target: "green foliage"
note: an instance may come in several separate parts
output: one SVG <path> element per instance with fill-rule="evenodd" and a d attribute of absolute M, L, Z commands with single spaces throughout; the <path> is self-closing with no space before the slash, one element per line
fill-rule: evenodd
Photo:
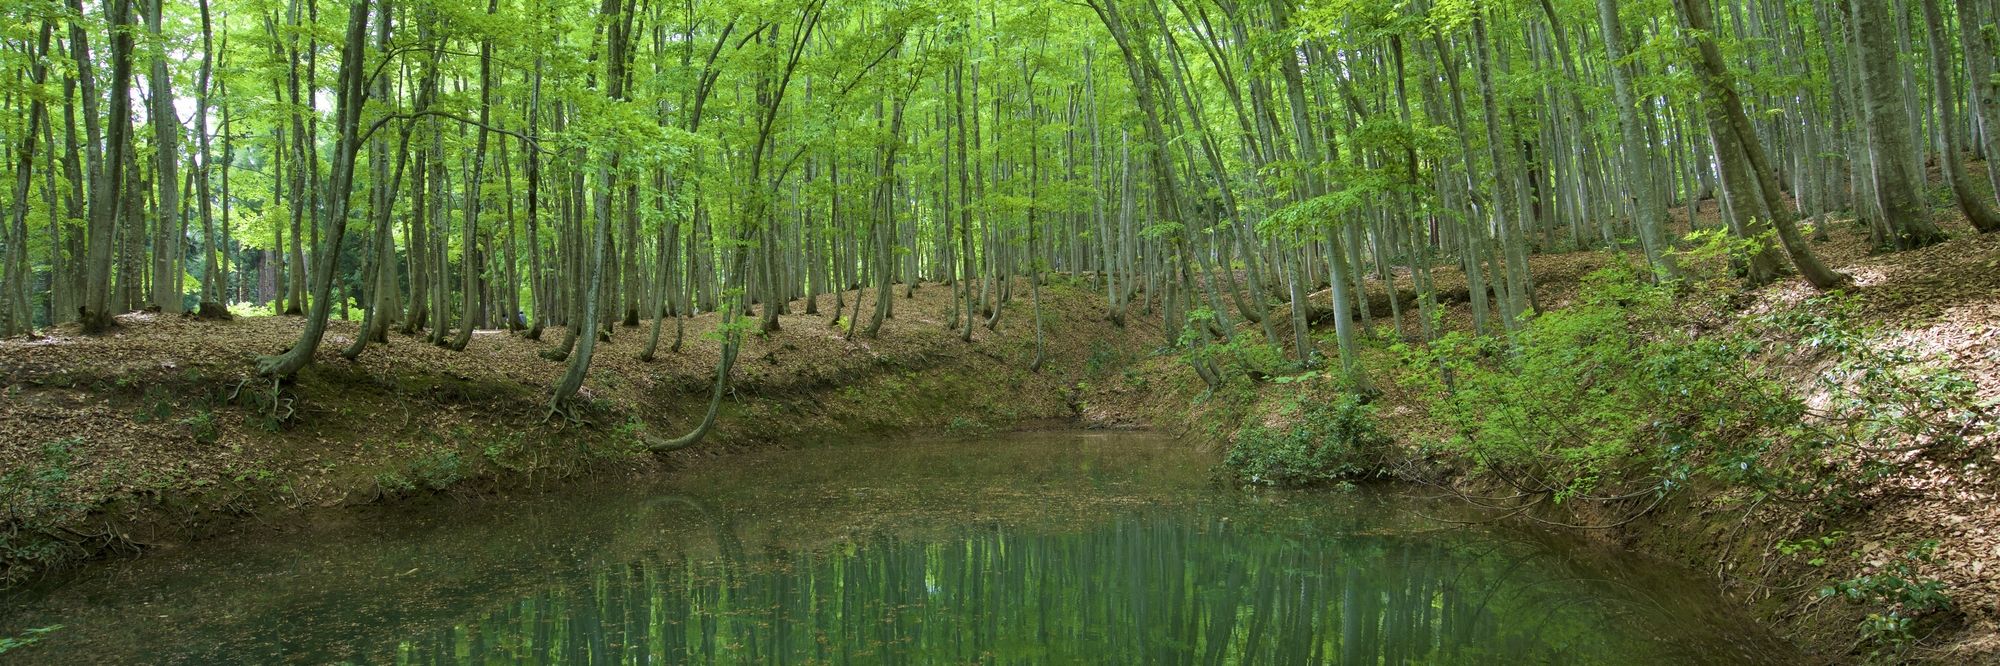
<path fill-rule="evenodd" d="M 228 307 L 230 314 L 235 317 L 246 317 L 275 316 L 281 313 L 276 311 L 275 301 L 261 304 L 262 305 L 244 302 L 231 303 Z"/>
<path fill-rule="evenodd" d="M 481 451 L 487 463 L 511 471 L 525 471 L 528 467 L 519 459 L 526 449 L 526 437 L 524 433 L 516 432 L 511 434 L 499 436 L 483 445 Z"/>
<path fill-rule="evenodd" d="M 1253 483 L 1275 485 L 1300 485 L 1380 475 L 1391 440 L 1376 429 L 1373 410 L 1356 391 L 1341 391 L 1332 402 L 1295 402 L 1286 409 L 1295 419 L 1295 423 L 1275 428 L 1260 424 L 1251 425 L 1239 431 L 1224 463 Z"/>
<path fill-rule="evenodd" d="M 1674 464 L 1702 443 L 1739 440 L 1744 424 L 1763 423 L 1765 402 L 1744 398 L 1775 393 L 1777 385 L 1744 371 L 1756 345 L 1733 337 L 1696 338 L 1672 326 L 1671 291 L 1639 281 L 1631 268 L 1620 265 L 1591 274 L 1578 304 L 1535 318 L 1512 340 L 1451 334 L 1426 349 L 1402 348 L 1404 359 L 1431 400 L 1430 409 L 1453 433 L 1442 445 L 1529 487 L 1522 490 L 1552 494 L 1558 501 L 1587 495 L 1608 481 L 1643 481 L 1671 487 L 1687 474 L 1686 466 Z"/>
<path fill-rule="evenodd" d="M 1692 259 L 1698 261 L 1722 259 L 1741 262 L 1775 242 L 1775 230 L 1770 230 L 1755 238 L 1746 238 L 1723 228 L 1710 228 L 1692 231 L 1683 237 L 1685 245 L 1672 253 L 1683 260 Z"/>
<path fill-rule="evenodd" d="M 1906 348 L 1871 342 L 1879 336 L 1852 323 L 1852 303 L 1838 296 L 1823 297 L 1752 320 L 1736 331 L 1697 336 L 1668 289 L 1645 284 L 1627 267 L 1613 267 L 1590 276 L 1578 304 L 1537 318 L 1511 340 L 1450 335 L 1423 349 L 1404 347 L 1401 352 L 1432 412 L 1452 433 L 1442 444 L 1530 492 L 1550 494 L 1556 501 L 1589 496 L 1598 486 L 1655 486 L 1660 493 L 1680 487 L 1696 475 L 1751 489 L 1757 495 L 1820 503 L 1825 510 L 1840 510 L 1853 500 L 1858 489 L 1898 470 L 1899 454 L 1914 452 L 1951 458 L 1967 452 L 1971 437 L 1991 430 L 1988 406 L 1978 401 L 1972 382 Z M 1803 385 L 1785 368 L 1824 367 Z"/>
<path fill-rule="evenodd" d="M 1952 608 L 1951 600 L 1943 593 L 1944 583 L 1936 579 L 1920 577 L 1918 568 L 1932 562 L 1938 541 L 1927 540 L 1890 560 L 1870 567 L 1868 572 L 1854 578 L 1832 582 L 1818 591 L 1821 598 L 1840 597 L 1852 603 L 1869 606 L 1871 610 L 1859 625 L 1862 641 L 1870 647 L 1869 658 L 1877 660 L 1892 661 L 1900 659 L 1917 639 L 1915 628 L 1923 618 Z"/>
<path fill-rule="evenodd" d="M 1214 320 L 1215 314 L 1207 308 L 1199 308 L 1189 314 L 1190 325 L 1182 328 L 1180 344 L 1185 349 L 1188 360 L 1195 363 L 1208 363 L 1221 370 L 1234 370 L 1224 373 L 1226 379 L 1239 376 L 1262 379 L 1297 370 L 1298 364 L 1287 359 L 1281 350 L 1269 344 L 1261 337 L 1240 335 L 1226 341 L 1212 341 L 1207 339 L 1206 324 Z"/>
<path fill-rule="evenodd" d="M 147 388 L 142 397 L 142 405 L 133 415 L 134 422 L 145 423 L 163 421 L 172 414 L 171 392 L 163 386 L 154 385 Z"/>
<path fill-rule="evenodd" d="M 397 472 L 384 472 L 376 475 L 375 480 L 377 487 L 384 492 L 401 492 L 415 489 L 415 485 L 401 474 Z"/>
<path fill-rule="evenodd" d="M 613 428 L 614 432 L 618 441 L 638 442 L 642 440 L 647 428 L 647 424 L 636 416 L 629 416 L 626 421 Z"/>
<path fill-rule="evenodd" d="M 47 442 L 41 446 L 39 457 L 32 464 L 8 471 L 0 477 L 0 516 L 13 523 L 38 523 L 60 515 L 76 511 L 82 508 L 66 499 L 63 492 L 73 474 L 74 459 L 71 449 L 83 444 L 83 440 L 72 438 Z"/>
<path fill-rule="evenodd" d="M 466 463 L 456 451 L 444 450 L 426 454 L 397 469 L 378 473 L 375 478 L 375 483 L 380 490 L 387 493 L 409 492 L 422 488 L 432 490 L 443 490 L 464 479 L 467 472 Z"/>
<path fill-rule="evenodd" d="M 1102 341 L 1092 341 L 1090 351 L 1085 363 L 1085 372 L 1087 376 L 1094 378 L 1104 377 L 1111 369 L 1126 365 L 1128 361 L 1118 349 Z"/>
<path fill-rule="evenodd" d="M 1804 555 L 1808 556 L 1805 563 L 1813 567 L 1820 567 L 1828 564 L 1826 554 L 1830 552 L 1833 546 L 1847 534 L 1843 531 L 1835 531 L 1824 535 L 1794 540 L 1780 540 L 1775 547 L 1779 554 L 1789 557 Z"/>
<path fill-rule="evenodd" d="M 1857 502 L 1860 489 L 1908 469 L 1913 455 L 1936 461 L 1959 461 L 1972 452 L 1974 439 L 1994 432 L 1993 402 L 1979 397 L 1976 385 L 1962 373 L 1906 344 L 1879 342 L 1888 336 L 1858 322 L 1856 300 L 1831 294 L 1756 319 L 1755 326 L 1786 341 L 1772 348 L 1772 355 L 1793 365 L 1819 368 L 1791 399 L 1796 421 L 1777 424 L 1771 462 L 1793 471 L 1788 485 L 1773 490 L 1822 500 L 1827 507 L 1843 508 Z"/>

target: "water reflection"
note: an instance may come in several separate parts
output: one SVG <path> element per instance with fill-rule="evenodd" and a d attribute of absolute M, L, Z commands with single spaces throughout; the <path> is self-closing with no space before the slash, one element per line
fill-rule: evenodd
<path fill-rule="evenodd" d="M 1685 663 L 1704 659 L 1649 623 L 1676 624 L 1653 597 L 1601 584 L 1523 544 L 1476 542 L 1437 532 L 1420 538 L 1397 534 L 1299 535 L 1283 517 L 1249 524 L 1161 512 L 1120 517 L 1086 533 L 1042 534 L 990 526 L 968 529 L 964 537 L 939 541 L 883 535 L 821 552 L 790 552 L 774 549 L 741 559 L 640 561 L 599 571 L 586 580 L 521 599 L 464 622 L 422 633 L 395 646 L 397 663 L 748 663 L 952 663 L 1029 664 L 1078 662 L 1296 664 Z M 1719 662 L 1741 663 L 1741 653 L 1706 655 Z"/>
<path fill-rule="evenodd" d="M 61 621 L 70 627 L 31 654 L 36 663 L 772 664 L 1101 663 L 1194 664 L 1427 664 L 1778 663 L 1790 654 L 1679 575 L 1530 532 L 1444 526 L 1420 519 L 1395 497 L 1238 493 L 1216 488 L 1201 474 L 1205 458 L 1161 440 L 1057 438 L 981 443 L 847 447 L 762 454 L 635 494 L 552 498 L 467 512 L 453 508 L 334 530 L 313 541 L 226 543 L 101 569 L 23 600 L 23 612 L 0 617 L 0 629 Z"/>

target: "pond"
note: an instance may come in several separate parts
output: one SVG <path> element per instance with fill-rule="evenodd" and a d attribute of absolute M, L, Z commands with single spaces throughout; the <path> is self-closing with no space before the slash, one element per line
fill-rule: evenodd
<path fill-rule="evenodd" d="M 1217 480 L 1214 454 L 1168 438 L 1143 434 L 1042 433 L 973 439 L 816 445 L 722 456 L 659 479 L 505 499 L 439 500 L 362 512 L 281 531 L 259 530 L 87 568 L 0 602 L 0 637 L 59 623 L 40 644 L 0 655 L 0 663 L 77 664 L 133 663 L 1016 664 L 1077 663 L 1693 664 L 1795 663 L 1797 654 L 1750 622 L 1696 574 L 1525 526 L 1459 524 L 1436 517 L 1454 509 L 1398 490 L 1314 491 L 1247 490 Z"/>

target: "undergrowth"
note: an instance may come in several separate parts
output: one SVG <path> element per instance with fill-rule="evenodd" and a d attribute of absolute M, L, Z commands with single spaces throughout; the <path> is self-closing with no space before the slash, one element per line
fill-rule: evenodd
<path fill-rule="evenodd" d="M 1869 647 L 1868 659 L 1893 662 L 1905 655 L 1918 639 L 1918 626 L 1923 619 L 1952 607 L 1951 601 L 1943 592 L 1943 582 L 1921 576 L 1920 568 L 1931 563 L 1938 541 L 1927 540 L 1887 561 L 1868 565 L 1863 574 L 1844 580 L 1833 581 L 1819 590 L 1821 598 L 1841 598 L 1871 609 L 1859 625 L 1859 643 Z"/>
<path fill-rule="evenodd" d="M 1444 435 L 1423 444 L 1511 487 L 1530 502 L 1595 502 L 1638 509 L 1627 520 L 1649 511 L 1668 495 L 1695 483 L 1746 497 L 1746 507 L 1773 500 L 1804 508 L 1808 525 L 1861 511 L 1880 484 L 1928 465 L 1966 465 L 1974 439 L 1992 434 L 1992 405 L 1979 401 L 1973 382 L 1935 359 L 1859 323 L 1851 298 L 1835 293 L 1758 315 L 1723 321 L 1670 286 L 1654 286 L 1619 264 L 1590 275 L 1576 304 L 1532 318 L 1510 336 L 1447 335 L 1427 346 L 1399 345 L 1402 385 L 1415 389 L 1431 419 L 1443 426 Z M 1916 626 L 1950 608 L 1937 581 L 1920 577 L 1927 559 L 1906 558 L 1890 569 L 1829 586 L 1843 597 L 1874 607 L 1862 627 L 1863 643 L 1878 654 L 1900 653 L 1913 640 Z"/>
<path fill-rule="evenodd" d="M 1280 428 L 1257 424 L 1240 429 L 1224 463 L 1252 483 L 1291 485 L 1343 481 L 1380 475 L 1391 441 L 1376 428 L 1373 409 L 1357 391 L 1341 391 L 1331 402 L 1295 398 L 1287 403 L 1282 414 L 1290 423 Z"/>

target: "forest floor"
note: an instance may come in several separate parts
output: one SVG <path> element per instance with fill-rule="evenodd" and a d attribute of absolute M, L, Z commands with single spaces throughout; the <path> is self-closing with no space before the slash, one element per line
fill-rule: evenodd
<path fill-rule="evenodd" d="M 643 451 L 643 440 L 677 436 L 701 420 L 720 345 L 708 337 L 714 315 L 689 319 L 684 351 L 670 352 L 674 322 L 667 322 L 656 361 L 637 360 L 649 329 L 618 327 L 597 349 L 578 422 L 548 416 L 549 389 L 566 366 L 538 355 L 561 342 L 563 329 L 550 328 L 538 342 L 502 331 L 479 331 L 465 351 L 455 352 L 392 332 L 387 348 L 372 346 L 354 363 L 337 356 L 359 324 L 335 320 L 314 364 L 282 388 L 255 377 L 254 358 L 287 349 L 304 324 L 300 317 L 260 317 L 218 322 L 144 313 L 122 315 L 112 333 L 86 337 L 67 327 L 38 338 L 0 341 L 0 587 L 86 558 L 173 544 L 253 523 L 283 525 L 315 510 L 431 493 L 482 494 L 534 488 L 580 476 L 654 473 L 746 446 L 922 431 L 966 434 L 1074 420 L 1076 388 L 1113 359 L 1137 357 L 1142 343 L 1103 322 L 1101 299 L 1055 282 L 1042 290 L 1047 360 L 1039 373 L 1028 370 L 1036 348 L 1025 281 L 994 331 L 978 326 L 969 345 L 947 328 L 951 288 L 927 283 L 906 299 L 898 288 L 894 313 L 877 338 L 847 338 L 822 315 L 781 315 L 781 331 L 745 341 L 716 429 L 699 446 L 662 456 Z"/>
<path fill-rule="evenodd" d="M 1954 607 L 1947 618 L 1929 625 L 1905 657 L 1926 663 L 2000 663 L 2000 468 L 2000 446 L 1989 433 L 1963 468 L 1916 463 L 1870 487 L 1865 510 L 1829 521 L 1809 519 L 1805 507 L 1748 501 L 1743 493 L 1714 488 L 1683 492 L 1635 521 L 1607 529 L 1583 530 L 1619 546 L 1670 557 L 1715 577 L 1782 634 L 1829 662 L 1860 661 L 1867 649 L 1856 635 L 1866 610 L 1820 596 L 1820 589 L 1832 581 L 1883 571 L 1903 548 L 1929 539 L 1938 542 L 1932 561 L 1917 564 L 1914 579 L 1938 579 Z M 1864 228 L 1848 219 L 1829 222 L 1829 239 L 1812 244 L 1822 261 L 1853 276 L 1857 320 L 1874 331 L 1870 344 L 1901 346 L 1941 362 L 1972 380 L 1985 404 L 2000 402 L 2000 234 L 1977 235 L 1949 205 L 1934 206 L 1952 240 L 1916 251 L 1874 253 Z M 1178 358 L 1154 357 L 1124 371 L 1124 382 L 1102 384 L 1085 395 L 1086 414 L 1102 422 L 1145 422 L 1225 445 L 1248 425 L 1285 427 L 1294 419 L 1298 401 L 1330 400 L 1335 382 L 1257 383 L 1248 398 L 1212 396 Z M 1411 458 L 1449 466 L 1458 491 L 1494 491 L 1495 484 L 1461 461 L 1441 461 L 1425 453 L 1446 434 L 1408 387 L 1396 381 L 1403 371 L 1391 343 L 1420 340 L 1410 275 L 1395 275 L 1403 312 L 1401 336 L 1389 335 L 1389 290 L 1371 279 L 1367 296 L 1377 327 L 1363 344 L 1363 364 L 1380 393 L 1374 401 L 1381 426 Z M 1535 255 L 1530 260 L 1541 311 L 1563 308 L 1577 298 L 1588 275 L 1613 263 L 1643 261 L 1635 252 L 1578 251 Z M 1687 266 L 1694 277 L 1710 281 L 1695 289 L 1720 291 L 1738 319 L 1783 308 L 1818 294 L 1796 276 L 1750 292 L 1720 273 L 1719 262 Z M 1471 315 L 1462 270 L 1439 267 L 1433 276 L 1446 331 L 1471 331 Z M 1541 507 L 1545 522 L 1602 525 L 1628 514 L 1630 507 L 1574 503 Z M 1837 535 L 1840 555 L 1815 565 L 1780 553 L 1779 543 Z M 1335 357 L 1329 316 L 1314 322 L 1315 342 L 1326 357 Z M 1712 200 L 1696 214 L 1697 226 L 1714 229 L 1722 223 Z M 1291 340 L 1287 312 L 1274 313 L 1280 339 Z M 1804 384 L 1818 368 L 1780 368 Z M 1680 232 L 1686 232 L 1686 208 L 1673 210 Z M 1314 295 L 1322 309 L 1329 303 L 1325 291 Z M 1243 323 L 1240 335 L 1262 336 Z"/>

